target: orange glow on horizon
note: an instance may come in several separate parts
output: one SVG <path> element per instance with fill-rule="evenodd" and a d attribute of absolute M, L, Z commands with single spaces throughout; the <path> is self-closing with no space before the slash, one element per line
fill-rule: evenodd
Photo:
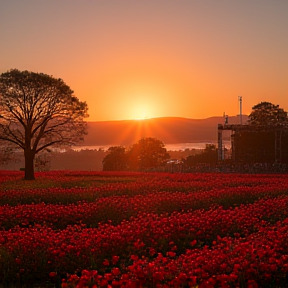
<path fill-rule="evenodd" d="M 76 98 L 87 102 L 90 116 L 86 121 L 100 121 L 146 119 L 164 117 L 179 117 L 195 119 L 202 119 L 227 114 L 231 116 L 239 114 L 238 95 L 243 97 L 242 114 L 250 114 L 253 106 L 263 101 L 271 102 L 288 111 L 287 58 L 288 39 L 287 35 L 288 19 L 287 15 L 288 1 L 265 1 L 260 5 L 254 1 L 238 1 L 224 0 L 220 2 L 215 0 L 199 1 L 135 1 L 131 0 L 87 1 L 72 0 L 68 1 L 24 1 L 16 0 L 17 5 L 12 1 L 3 1 L 1 20 L 5 31 L 2 36 L 1 57 L 1 73 L 13 68 L 44 73 L 61 79 L 74 90 Z"/>
<path fill-rule="evenodd" d="M 139 120 L 135 120 L 130 124 L 128 129 L 119 131 L 119 135 L 118 133 L 115 142 L 125 146 L 127 142 L 135 143 L 139 141 L 140 139 L 148 137 L 157 137 L 158 135 L 162 135 L 165 139 L 169 139 L 168 141 L 174 144 L 175 140 L 174 136 L 170 134 L 168 130 L 164 128 L 152 119 L 144 119 L 140 121 Z"/>

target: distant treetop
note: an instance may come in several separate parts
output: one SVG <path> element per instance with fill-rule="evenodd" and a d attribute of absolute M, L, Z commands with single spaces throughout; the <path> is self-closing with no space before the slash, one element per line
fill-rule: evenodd
<path fill-rule="evenodd" d="M 276 105 L 269 102 L 260 102 L 260 103 L 252 107 L 252 111 L 250 115 L 249 116 L 248 124 L 253 125 L 272 126 L 281 124 L 285 126 L 288 126 L 288 119 L 287 112 L 283 109 L 278 106 L 280 105 Z"/>

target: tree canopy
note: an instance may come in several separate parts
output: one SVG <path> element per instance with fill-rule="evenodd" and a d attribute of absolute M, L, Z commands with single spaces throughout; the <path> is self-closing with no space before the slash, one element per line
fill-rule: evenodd
<path fill-rule="evenodd" d="M 104 158 L 102 162 L 104 171 L 122 171 L 127 170 L 127 165 L 128 165 L 127 161 L 127 157 L 126 152 L 124 147 L 120 146 L 113 146 L 108 149 L 108 153 Z"/>
<path fill-rule="evenodd" d="M 108 151 L 109 152 L 105 157 L 102 162 L 103 166 L 103 170 L 112 170 L 117 171 L 121 170 L 144 171 L 150 170 L 166 164 L 166 162 L 170 157 L 167 151 L 163 142 L 155 138 L 148 137 L 140 139 L 137 143 L 133 144 L 131 148 L 127 150 L 121 146 L 117 147 L 110 147 Z"/>
<path fill-rule="evenodd" d="M 45 74 L 26 71 L 21 71 L 13 69 L 0 75 L 0 140 L 6 141 L 24 150 L 25 164 L 25 179 L 34 179 L 34 159 L 36 154 L 50 146 L 55 145 L 71 145 L 82 139 L 86 131 L 86 124 L 83 119 L 88 116 L 87 112 L 88 108 L 86 103 L 81 101 L 73 95 L 73 91 L 66 85 L 62 79 L 57 79 Z"/>
<path fill-rule="evenodd" d="M 252 107 L 252 111 L 249 117 L 248 123 L 251 125 L 266 126 L 270 126 L 282 124 L 283 125 L 288 125 L 288 121 L 287 112 L 278 106 L 280 105 L 275 105 L 269 102 L 260 102 L 260 103 Z"/>
<path fill-rule="evenodd" d="M 147 170 L 164 165 L 170 157 L 167 151 L 163 142 L 155 138 L 149 137 L 140 139 L 137 143 L 133 145 L 128 155 L 130 164 L 133 170 L 138 170 L 142 171 Z"/>
<path fill-rule="evenodd" d="M 201 153 L 189 156 L 184 160 L 184 164 L 188 167 L 198 165 L 196 164 L 201 164 L 206 163 L 204 164 L 209 164 L 213 165 L 217 163 L 218 159 L 218 150 L 215 144 L 206 144 L 205 148 Z"/>

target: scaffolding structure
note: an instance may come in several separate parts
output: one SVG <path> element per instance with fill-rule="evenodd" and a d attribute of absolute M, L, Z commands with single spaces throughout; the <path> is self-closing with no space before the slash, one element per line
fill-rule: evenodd
<path fill-rule="evenodd" d="M 282 163 L 288 163 L 288 127 L 280 124 L 278 125 L 257 125 L 227 124 L 218 124 L 218 162 L 225 161 L 223 145 L 223 131 L 228 130 L 232 131 L 231 138 L 231 160 L 235 162 L 251 162 L 255 159 L 265 162 Z M 240 145 L 240 144 L 246 136 L 246 146 L 244 147 Z M 248 139 L 253 139 L 249 146 L 247 143 Z M 253 141 L 259 144 L 252 143 Z"/>

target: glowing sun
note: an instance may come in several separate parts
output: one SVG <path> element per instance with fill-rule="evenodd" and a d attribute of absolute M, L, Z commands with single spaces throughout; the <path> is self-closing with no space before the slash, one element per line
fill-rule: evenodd
<path fill-rule="evenodd" d="M 152 117 L 152 110 L 148 105 L 148 104 L 139 103 L 135 105 L 131 108 L 131 111 L 132 119 L 137 120 L 142 120 L 147 119 Z"/>

